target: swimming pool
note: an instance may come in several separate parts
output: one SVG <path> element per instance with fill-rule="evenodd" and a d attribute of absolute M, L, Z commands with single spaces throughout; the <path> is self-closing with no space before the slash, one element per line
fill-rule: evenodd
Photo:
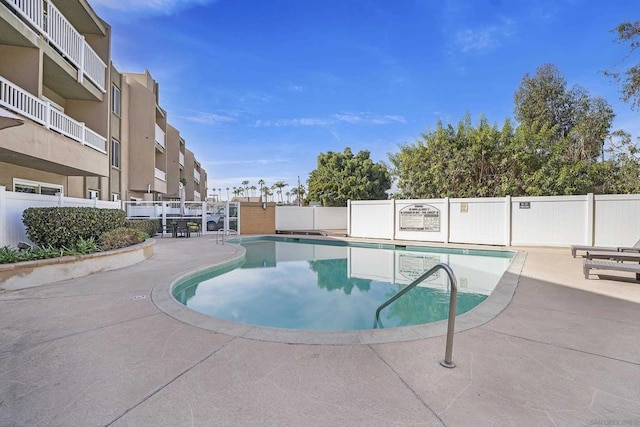
<path fill-rule="evenodd" d="M 308 330 L 341 331 L 368 329 L 372 328 L 375 310 L 381 304 L 434 265 L 444 262 L 451 266 L 458 279 L 458 294 L 457 315 L 469 311 L 487 298 L 510 263 L 513 253 L 505 251 L 484 251 L 353 243 L 270 237 L 257 239 L 242 239 L 241 243 L 247 250 L 243 260 L 180 281 L 173 288 L 172 294 L 177 300 L 191 309 L 209 316 L 247 324 L 278 328 Z M 447 275 L 440 271 L 382 311 L 380 319 L 385 327 L 406 326 L 435 322 L 447 318 L 450 292 Z"/>

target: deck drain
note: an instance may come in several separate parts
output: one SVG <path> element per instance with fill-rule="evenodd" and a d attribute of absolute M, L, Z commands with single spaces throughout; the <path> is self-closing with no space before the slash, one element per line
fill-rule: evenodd
<path fill-rule="evenodd" d="M 142 300 L 146 299 L 146 296 L 144 295 L 136 295 L 135 297 L 134 295 L 132 299 L 135 301 L 136 300 Z"/>

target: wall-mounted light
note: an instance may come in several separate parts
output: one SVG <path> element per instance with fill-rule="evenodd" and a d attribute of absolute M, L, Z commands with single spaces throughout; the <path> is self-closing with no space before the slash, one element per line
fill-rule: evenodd
<path fill-rule="evenodd" d="M 262 209 L 265 210 L 267 209 L 267 204 L 268 203 L 264 202 L 262 204 Z"/>

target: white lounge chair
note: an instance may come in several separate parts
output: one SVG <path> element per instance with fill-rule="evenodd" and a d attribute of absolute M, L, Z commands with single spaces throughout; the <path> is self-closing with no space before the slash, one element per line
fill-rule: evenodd
<path fill-rule="evenodd" d="M 603 270 L 609 270 L 631 272 L 635 273 L 636 277 L 636 280 L 640 280 L 640 264 L 632 264 L 620 262 L 611 261 L 593 260 L 589 260 L 585 259 L 583 265 L 583 271 L 585 279 L 589 279 L 590 270 L 594 269 Z"/>
<path fill-rule="evenodd" d="M 585 251 L 597 251 L 620 252 L 640 252 L 640 239 L 631 247 L 610 247 L 600 246 L 578 245 L 571 245 L 571 253 L 574 258 L 576 257 L 576 253 L 578 250 Z"/>

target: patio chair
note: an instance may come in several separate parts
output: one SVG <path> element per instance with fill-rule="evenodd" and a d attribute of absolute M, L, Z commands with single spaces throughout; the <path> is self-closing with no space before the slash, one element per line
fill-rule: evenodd
<path fill-rule="evenodd" d="M 173 227 L 173 237 L 190 237 L 190 228 L 189 228 L 187 220 L 178 220 L 172 223 Z"/>
<path fill-rule="evenodd" d="M 589 279 L 590 270 L 594 269 L 603 270 L 622 271 L 635 273 L 636 280 L 640 280 L 640 264 L 632 264 L 614 261 L 592 260 L 585 259 L 583 265 L 583 271 L 585 279 Z"/>
<path fill-rule="evenodd" d="M 190 234 L 195 232 L 198 237 L 201 235 L 201 224 L 197 222 L 188 222 L 187 226 L 188 226 Z"/>
<path fill-rule="evenodd" d="M 578 250 L 582 251 L 619 252 L 640 252 L 640 239 L 631 247 L 609 247 L 601 246 L 579 245 L 571 245 L 571 253 L 574 258 L 576 257 L 576 253 Z"/>
<path fill-rule="evenodd" d="M 629 261 L 633 262 L 640 263 L 640 253 L 629 252 L 599 251 L 588 251 L 585 256 L 586 259 L 591 260 L 607 260 L 619 262 Z"/>

